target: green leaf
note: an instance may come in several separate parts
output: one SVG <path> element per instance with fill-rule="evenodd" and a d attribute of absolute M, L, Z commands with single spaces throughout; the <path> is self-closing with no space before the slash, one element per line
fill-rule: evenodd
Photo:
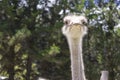
<path fill-rule="evenodd" d="M 54 55 L 60 53 L 60 48 L 54 44 L 50 47 L 49 53 L 50 55 Z"/>
<path fill-rule="evenodd" d="M 98 54 L 97 59 L 98 63 L 101 64 L 102 64 L 102 55 L 100 54 Z"/>
<path fill-rule="evenodd" d="M 19 43 L 17 44 L 16 44 L 14 48 L 14 52 L 17 53 L 21 48 L 21 44 Z"/>
<path fill-rule="evenodd" d="M 9 40 L 8 44 L 11 45 L 16 44 L 16 43 L 21 41 L 30 36 L 31 34 L 30 30 L 27 29 L 27 28 L 23 28 L 19 30 L 18 30 L 15 35 L 14 34 L 10 40 Z"/>

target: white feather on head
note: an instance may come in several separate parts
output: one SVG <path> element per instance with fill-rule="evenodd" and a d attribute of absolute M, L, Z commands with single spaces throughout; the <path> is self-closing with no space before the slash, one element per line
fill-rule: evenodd
<path fill-rule="evenodd" d="M 83 23 L 88 23 L 87 20 L 88 19 L 84 16 L 80 15 L 81 16 L 77 15 L 69 15 L 63 18 L 65 19 L 63 19 L 64 23 L 67 23 L 68 25 L 77 24 L 75 23 L 79 24 L 84 25 Z"/>

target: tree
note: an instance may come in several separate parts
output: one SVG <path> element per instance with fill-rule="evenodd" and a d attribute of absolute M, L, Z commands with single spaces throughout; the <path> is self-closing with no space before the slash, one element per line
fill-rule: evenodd
<path fill-rule="evenodd" d="M 65 79 L 66 80 L 70 80 L 70 62 L 68 49 L 65 38 L 62 35 L 60 30 L 63 24 L 62 20 L 65 15 L 70 12 L 80 13 L 84 13 L 89 19 L 89 30 L 88 34 L 84 39 L 84 46 L 83 50 L 85 62 L 86 71 L 88 80 L 99 80 L 100 76 L 99 77 L 100 73 L 99 73 L 102 69 L 106 69 L 110 71 L 111 80 L 119 79 L 120 78 L 119 73 L 119 61 L 120 63 L 119 57 L 120 57 L 119 53 L 119 49 L 120 45 L 118 43 L 120 42 L 119 40 L 119 36 L 120 32 L 118 28 L 114 27 L 119 24 L 119 17 L 120 19 L 119 13 L 120 15 L 119 6 L 120 2 L 118 0 L 112 1 L 114 0 L 104 0 L 106 1 L 101 0 L 101 2 L 98 0 L 94 0 L 99 2 L 93 4 L 93 0 L 82 0 L 81 1 L 77 0 L 74 1 L 70 0 L 69 1 L 65 0 L 57 0 L 53 3 L 49 0 L 17 0 L 19 1 L 13 0 L 0 0 L 0 62 L 0 75 L 1 75 L 9 77 L 9 80 L 21 80 L 28 79 L 26 80 L 33 79 L 37 79 L 38 76 L 45 77 L 49 79 L 56 80 L 61 80 Z M 86 4 L 85 1 L 89 1 Z M 98 3 L 101 6 L 97 6 Z M 59 13 L 61 12 L 62 14 Z"/>

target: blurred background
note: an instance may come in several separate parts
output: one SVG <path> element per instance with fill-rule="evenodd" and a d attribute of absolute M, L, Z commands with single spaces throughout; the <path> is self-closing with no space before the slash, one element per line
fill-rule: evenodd
<path fill-rule="evenodd" d="M 63 19 L 65 15 L 69 13 L 73 13 L 84 14 L 88 19 L 89 24 L 88 29 L 88 35 L 85 36 L 83 42 L 83 52 L 85 68 L 86 76 L 88 80 L 100 80 L 100 74 L 101 70 L 109 70 L 109 80 L 120 80 L 120 0 L 0 0 L 0 73 L 1 79 L 7 78 L 9 80 L 71 80 L 70 61 L 70 56 L 68 46 L 66 39 L 61 32 L 61 28 L 63 25 Z M 40 79 L 44 77 L 46 79 Z"/>

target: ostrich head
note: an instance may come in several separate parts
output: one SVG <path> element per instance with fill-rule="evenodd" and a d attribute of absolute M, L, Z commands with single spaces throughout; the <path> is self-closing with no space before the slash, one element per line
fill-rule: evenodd
<path fill-rule="evenodd" d="M 71 15 L 67 15 L 69 16 L 64 17 L 63 22 L 64 22 L 64 26 L 62 27 L 62 31 L 65 36 L 71 38 L 75 38 L 73 39 L 77 38 L 82 37 L 87 33 L 87 29 L 86 24 L 87 24 L 87 20 L 85 16 Z"/>

